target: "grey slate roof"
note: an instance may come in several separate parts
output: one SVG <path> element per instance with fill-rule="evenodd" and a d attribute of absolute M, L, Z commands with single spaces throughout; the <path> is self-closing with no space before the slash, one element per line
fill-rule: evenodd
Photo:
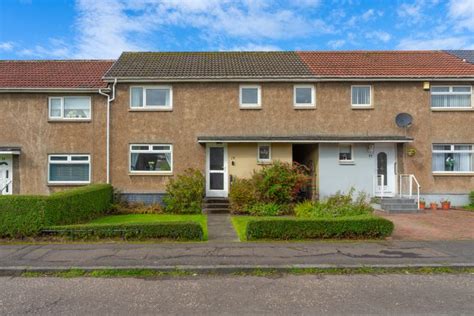
<path fill-rule="evenodd" d="M 446 50 L 445 52 L 463 59 L 472 64 L 474 64 L 474 50 Z"/>
<path fill-rule="evenodd" d="M 413 138 L 395 135 L 378 135 L 370 136 L 366 135 L 362 136 L 356 135 L 313 135 L 291 136 L 260 136 L 198 136 L 198 143 L 217 142 L 291 142 L 327 142 L 352 142 L 350 141 L 359 142 L 411 142 Z"/>
<path fill-rule="evenodd" d="M 309 77 L 314 76 L 308 67 L 295 52 L 124 52 L 117 61 L 104 76 L 104 78 L 177 78 L 205 78 L 209 79 L 218 78 L 252 78 Z"/>

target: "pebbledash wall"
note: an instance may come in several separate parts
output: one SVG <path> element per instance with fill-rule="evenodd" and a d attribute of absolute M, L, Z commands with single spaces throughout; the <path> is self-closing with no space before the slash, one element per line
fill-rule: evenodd
<path fill-rule="evenodd" d="M 415 139 L 409 145 L 397 146 L 399 155 L 406 146 L 417 149 L 415 156 L 406 158 L 398 167 L 399 173 L 414 173 L 422 185 L 422 193 L 428 200 L 449 197 L 458 205 L 467 203 L 467 193 L 474 188 L 474 176 L 470 175 L 433 175 L 431 168 L 432 143 L 474 143 L 474 110 L 456 111 L 438 111 L 430 109 L 430 90 L 423 90 L 423 81 L 399 82 L 371 82 L 373 94 L 373 107 L 369 109 L 352 109 L 350 95 L 351 85 L 358 82 L 315 82 L 316 92 L 316 108 L 307 110 L 300 110 L 293 107 L 293 83 L 260 83 L 262 98 L 262 108 L 257 110 L 244 110 L 239 108 L 239 83 L 171 83 L 173 91 L 173 110 L 166 111 L 130 110 L 130 84 L 122 83 L 117 84 L 117 98 L 112 104 L 111 129 L 111 183 L 130 198 L 145 196 L 146 200 L 159 199 L 170 177 L 183 172 L 187 168 L 205 169 L 205 147 L 197 142 L 198 136 L 247 136 L 332 135 L 394 135 L 405 136 L 405 132 L 396 126 L 394 119 L 399 112 L 409 112 L 413 117 L 413 123 L 406 135 Z M 173 172 L 169 175 L 138 175 L 129 173 L 129 146 L 133 143 L 173 144 Z M 333 176 L 320 165 L 318 178 L 320 191 L 333 186 Z M 367 181 L 356 182 L 371 193 L 373 180 L 370 175 L 363 175 L 358 169 L 354 175 Z M 242 150 L 240 158 L 238 151 L 228 155 L 245 162 L 246 150 Z M 247 174 L 254 165 L 249 163 L 243 170 L 235 169 L 240 174 Z M 330 151 L 320 151 L 319 157 L 323 160 L 329 159 Z M 362 160 L 355 162 L 359 165 L 371 164 Z M 456 82 L 457 86 L 471 82 Z M 450 82 L 436 82 L 436 84 L 450 84 Z M 333 156 L 333 163 L 337 163 L 337 156 Z M 139 83 L 144 86 L 148 83 Z"/>
<path fill-rule="evenodd" d="M 106 141 L 105 137 L 106 111 L 106 97 L 96 94 L 72 93 L 1 93 L 0 98 L 0 108 L 2 109 L 0 143 L 4 145 L 21 147 L 21 154 L 13 157 L 13 194 L 48 194 L 71 186 L 48 184 L 48 154 L 89 154 L 91 158 L 91 182 L 106 182 Z M 90 96 L 92 109 L 91 120 L 81 121 L 48 121 L 48 98 L 54 96 L 78 96 Z"/>

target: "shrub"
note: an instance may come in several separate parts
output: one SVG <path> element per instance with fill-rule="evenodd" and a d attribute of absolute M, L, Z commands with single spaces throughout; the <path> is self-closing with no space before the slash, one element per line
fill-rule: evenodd
<path fill-rule="evenodd" d="M 20 237 L 36 235 L 42 227 L 53 225 L 62 225 L 86 221 L 102 215 L 109 209 L 112 196 L 112 186 L 104 184 L 96 184 L 88 186 L 56 193 L 49 196 L 24 196 L 20 195 L 4 196 L 0 196 L 0 237 Z"/>
<path fill-rule="evenodd" d="M 163 209 L 161 205 L 157 203 L 151 204 L 147 204 L 140 202 L 132 202 L 120 201 L 122 202 L 112 204 L 110 209 L 108 213 L 110 215 L 115 215 L 138 214 L 162 214 L 164 213 Z"/>
<path fill-rule="evenodd" d="M 278 161 L 269 166 L 266 166 L 259 171 L 254 173 L 253 177 L 257 192 L 259 196 L 259 201 L 268 203 L 289 204 L 295 201 L 301 189 L 306 185 L 307 185 L 309 180 L 307 168 L 302 165 L 296 164 L 283 163 Z"/>
<path fill-rule="evenodd" d="M 164 222 L 162 223 L 124 224 L 91 224 L 60 226 L 53 226 L 43 230 L 43 234 L 59 236 L 74 239 L 80 239 L 85 240 L 107 238 L 122 238 L 128 240 L 133 239 L 137 240 L 146 239 L 156 239 L 161 238 L 179 240 L 203 240 L 203 231 L 200 224 L 193 222 Z"/>
<path fill-rule="evenodd" d="M 352 216 L 372 214 L 373 209 L 368 202 L 368 196 L 364 193 L 359 193 L 356 199 L 353 199 L 354 188 L 352 189 L 346 194 L 342 194 L 339 192 L 329 198 L 325 201 L 317 201 L 315 202 L 307 201 L 297 204 L 294 209 L 296 216 L 299 217 L 309 218 L 316 217 L 331 217 Z"/>
<path fill-rule="evenodd" d="M 273 203 L 257 203 L 249 207 L 249 213 L 254 216 L 277 216 L 282 214 L 284 209 L 284 206 L 279 204 Z"/>
<path fill-rule="evenodd" d="M 474 191 L 471 191 L 469 195 L 470 205 L 473 206 L 474 206 Z"/>
<path fill-rule="evenodd" d="M 200 214 L 202 211 L 202 201 L 205 189 L 205 179 L 203 175 L 199 170 L 191 169 L 187 169 L 184 174 L 178 175 L 176 179 L 171 179 L 166 188 L 167 194 L 164 198 L 165 207 L 165 211 L 169 213 L 182 214 Z"/>
<path fill-rule="evenodd" d="M 237 214 L 248 214 L 249 212 L 248 207 L 254 205 L 257 201 L 256 195 L 255 186 L 252 179 L 241 179 L 235 178 L 230 187 L 229 197 L 230 203 L 230 208 L 232 213 Z"/>
<path fill-rule="evenodd" d="M 265 219 L 258 219 L 249 221 L 246 232 L 247 240 L 266 239 L 277 239 L 281 240 L 300 239 L 310 239 L 331 238 L 335 239 L 344 238 L 383 238 L 388 236 L 392 233 L 394 226 L 392 222 L 386 219 L 369 215 L 361 216 L 338 218 L 312 219 L 293 219 L 289 218 Z"/>

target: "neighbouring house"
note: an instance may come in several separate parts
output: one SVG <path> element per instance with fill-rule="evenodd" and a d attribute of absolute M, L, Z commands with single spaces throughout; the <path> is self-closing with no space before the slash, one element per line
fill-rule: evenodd
<path fill-rule="evenodd" d="M 151 202 L 161 201 L 168 179 L 190 167 L 202 170 L 206 176 L 206 195 L 210 197 L 226 197 L 233 178 L 250 176 L 253 170 L 277 160 L 304 164 L 311 170 L 312 182 L 306 193 L 308 197 L 324 197 L 353 187 L 372 196 L 395 196 L 404 191 L 416 191 L 419 182 L 422 196 L 428 201 L 448 198 L 456 205 L 467 204 L 468 194 L 474 187 L 474 66 L 471 51 L 371 51 L 327 52 L 124 52 L 117 61 L 0 61 L 0 106 L 2 110 L 2 132 L 0 136 L 0 187 L 2 194 L 42 194 L 66 187 L 95 182 L 110 182 L 129 200 Z"/>

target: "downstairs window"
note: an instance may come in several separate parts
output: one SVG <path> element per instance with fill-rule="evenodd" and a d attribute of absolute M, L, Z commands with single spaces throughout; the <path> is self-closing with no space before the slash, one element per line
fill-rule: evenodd
<path fill-rule="evenodd" d="M 433 144 L 432 153 L 432 169 L 433 173 L 469 173 L 474 172 L 474 145 L 470 144 L 461 144 L 457 145 L 451 144 Z"/>
<path fill-rule="evenodd" d="M 90 183 L 90 155 L 48 155 L 48 183 L 55 184 L 55 183 L 62 184 L 86 184 Z"/>
<path fill-rule="evenodd" d="M 130 173 L 168 173 L 172 172 L 172 164 L 173 166 L 172 157 L 172 145 L 168 144 L 132 144 L 130 147 Z"/>

